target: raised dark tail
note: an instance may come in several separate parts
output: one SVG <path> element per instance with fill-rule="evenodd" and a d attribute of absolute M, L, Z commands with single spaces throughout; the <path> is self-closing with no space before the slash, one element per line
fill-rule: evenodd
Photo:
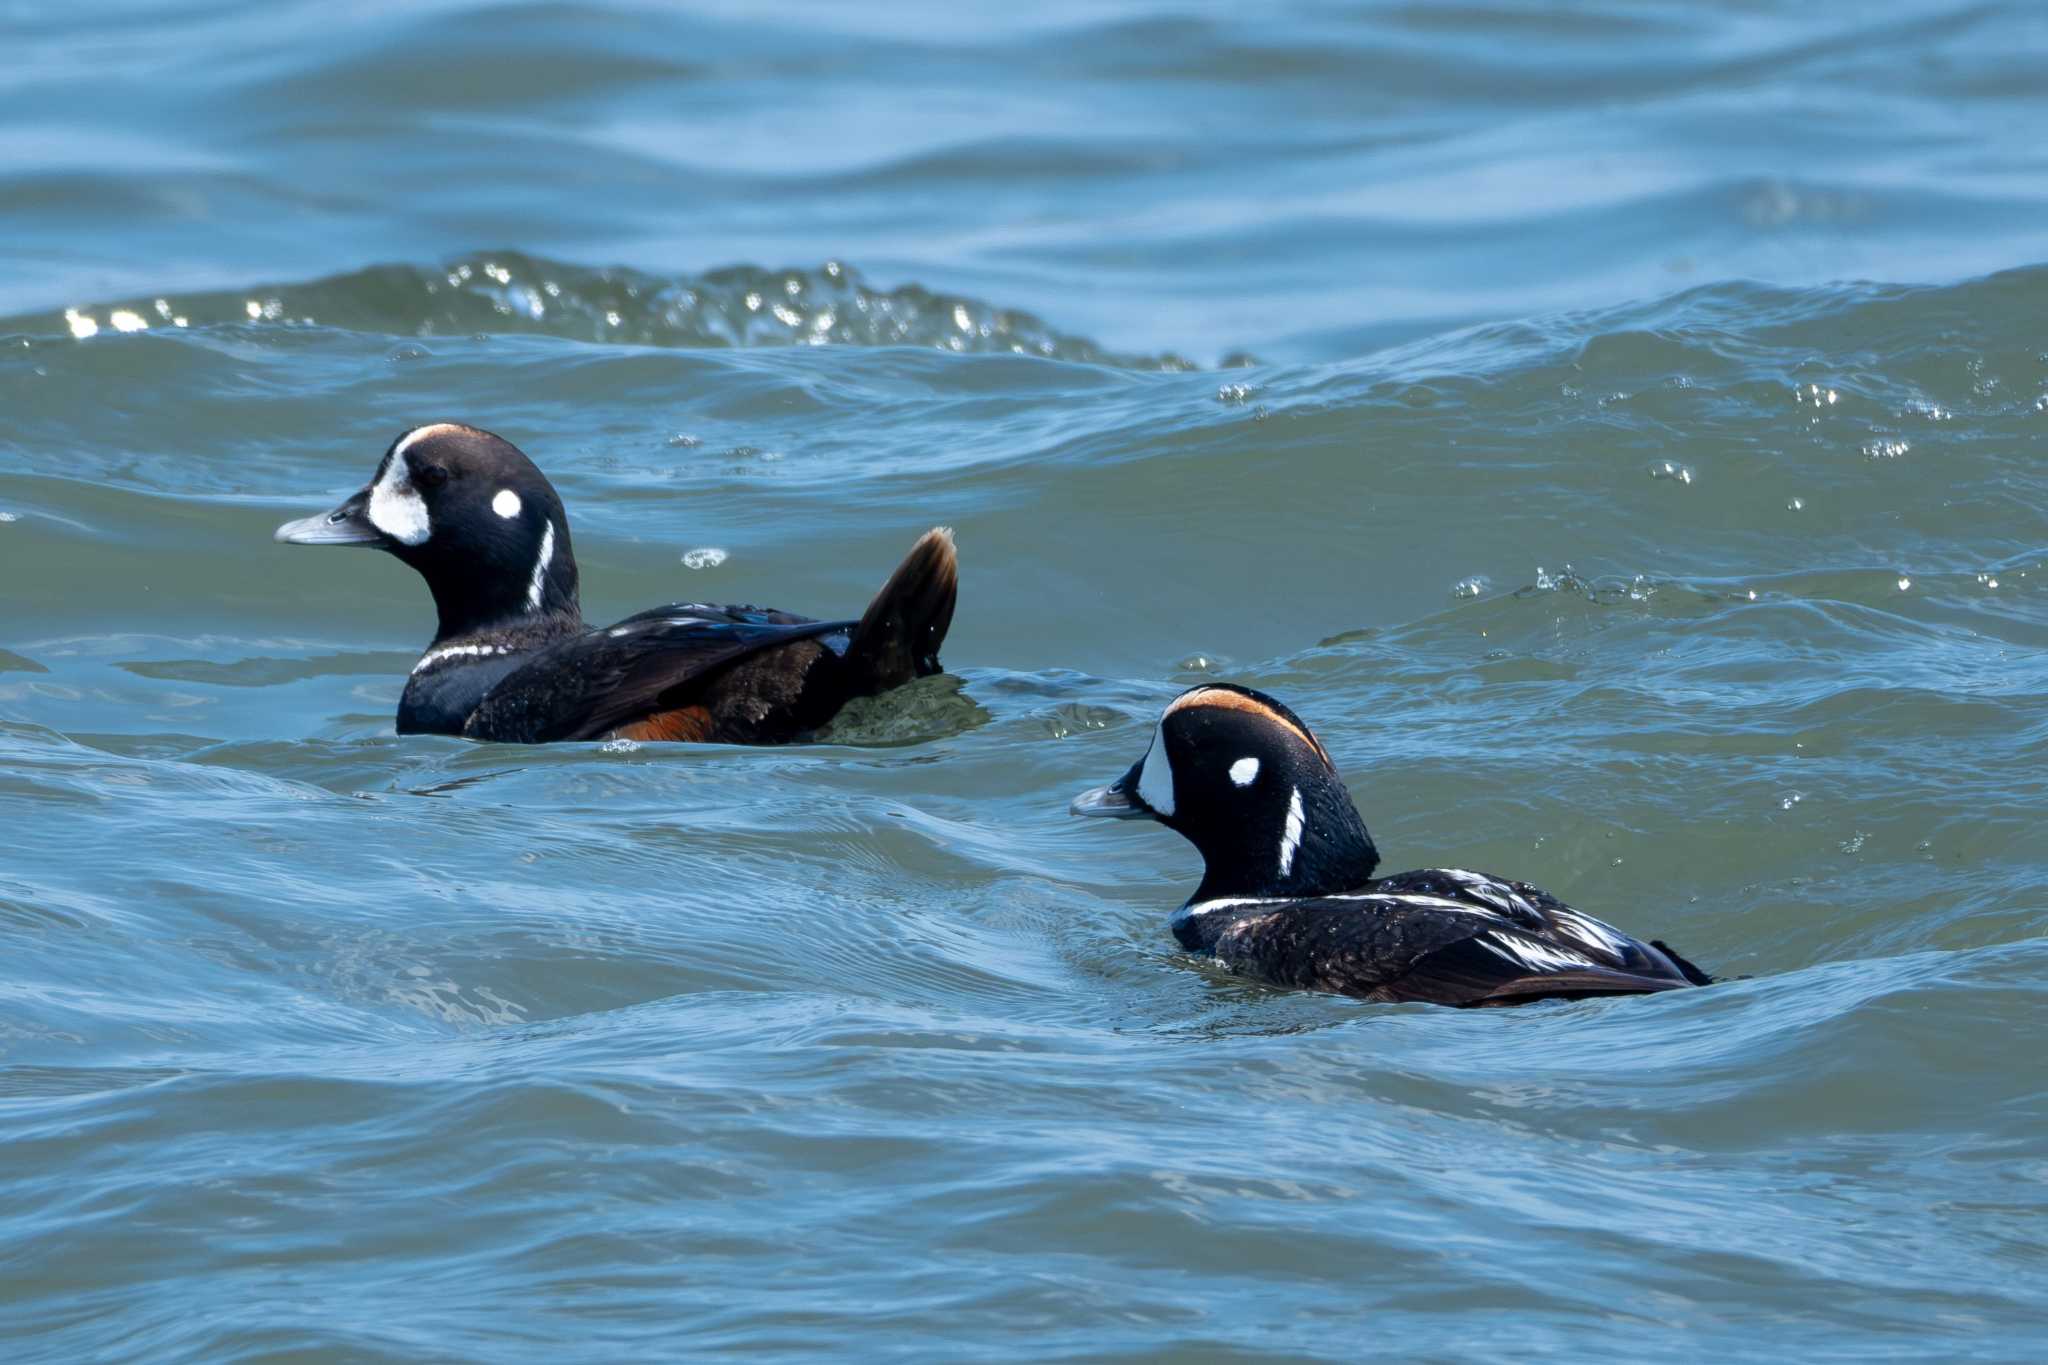
<path fill-rule="evenodd" d="M 924 533 L 878 593 L 855 628 L 844 660 L 856 692 L 878 692 L 942 670 L 937 654 L 950 626 L 957 595 L 957 558 L 952 529 L 941 527 Z"/>
<path fill-rule="evenodd" d="M 1715 979 L 1682 956 L 1661 940 L 1652 940 L 1652 946 L 1664 953 L 1689 981 L 1696 986 L 1705 986 L 1715 984 Z"/>

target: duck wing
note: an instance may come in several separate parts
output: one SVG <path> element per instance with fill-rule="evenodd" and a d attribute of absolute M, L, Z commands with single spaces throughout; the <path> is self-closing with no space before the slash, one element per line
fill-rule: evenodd
<path fill-rule="evenodd" d="M 1523 927 L 1511 913 L 1432 894 L 1377 889 L 1371 891 L 1231 908 L 1212 940 L 1212 952 L 1231 970 L 1279 985 L 1339 993 L 1382 1002 L 1417 1001 L 1459 1006 L 1516 1004 L 1538 999 L 1655 992 L 1695 985 L 1675 966 L 1645 958 L 1642 970 L 1615 964 L 1614 954 Z"/>
<path fill-rule="evenodd" d="M 1514 927 L 1541 941 L 1580 954 L 1599 966 L 1629 974 L 1678 978 L 1682 984 L 1711 985 L 1713 979 L 1660 941 L 1645 943 L 1575 909 L 1533 884 L 1462 869 L 1434 868 L 1400 873 L 1374 882 L 1372 890 L 1433 896 L 1497 914 Z"/>
<path fill-rule="evenodd" d="M 465 723 L 463 733 L 469 738 L 518 742 L 558 742 L 596 739 L 632 722 L 673 710 L 709 675 L 751 655 L 782 645 L 850 632 L 852 621 L 818 621 L 771 609 L 687 603 L 643 611 L 608 628 L 569 638 L 543 649 L 495 685 Z"/>

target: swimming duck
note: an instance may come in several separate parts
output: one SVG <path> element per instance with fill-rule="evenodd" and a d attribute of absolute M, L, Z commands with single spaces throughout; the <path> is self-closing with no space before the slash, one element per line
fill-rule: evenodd
<path fill-rule="evenodd" d="M 1267 694 L 1243 687 L 1207 684 L 1182 693 L 1164 710 L 1146 754 L 1116 782 L 1081 794 L 1070 805 L 1076 815 L 1155 819 L 1196 845 L 1206 864 L 1201 884 L 1170 921 L 1175 938 L 1190 953 L 1210 956 L 1236 974 L 1281 986 L 1333 992 L 1379 1002 L 1420 1001 L 1457 1006 L 1509 1006 L 1541 999 L 1658 992 L 1711 984 L 1711 978 L 1661 942 L 1642 943 L 1526 883 L 1459 869 L 1424 869 L 1375 878 L 1379 853 L 1323 745 L 1291 710 Z"/>
<path fill-rule="evenodd" d="M 956 605 L 957 565 L 952 532 L 936 527 L 916 543 L 858 620 L 820 621 L 772 609 L 692 603 L 664 605 L 595 630 L 582 619 L 568 520 L 554 488 L 525 454 L 495 434 L 463 424 L 439 423 L 409 429 L 391 443 L 369 484 L 328 513 L 288 522 L 274 533 L 280 543 L 372 547 L 393 554 L 424 577 L 438 611 L 438 631 L 410 673 L 397 712 L 397 731 L 525 743 L 620 738 L 766 744 L 802 738 L 826 723 L 846 703 L 940 671 L 938 655 Z"/>

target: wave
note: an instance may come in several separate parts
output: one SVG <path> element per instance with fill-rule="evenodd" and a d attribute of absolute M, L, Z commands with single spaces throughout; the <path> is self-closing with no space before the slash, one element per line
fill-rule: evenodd
<path fill-rule="evenodd" d="M 735 265 L 698 274 L 662 275 L 621 267 L 593 268 L 508 250 L 465 254 L 434 266 L 384 264 L 295 284 L 133 297 L 0 320 L 0 333 L 73 336 L 228 325 L 322 326 L 404 337 L 533 334 L 611 344 L 701 348 L 743 348 L 836 345 L 915 347 L 970 354 L 1013 354 L 1142 370 L 1188 370 L 1196 367 L 1181 356 L 1119 354 L 1085 338 L 1063 333 L 1031 313 L 911 284 L 885 290 L 868 284 L 856 269 L 835 261 L 810 269 Z"/>

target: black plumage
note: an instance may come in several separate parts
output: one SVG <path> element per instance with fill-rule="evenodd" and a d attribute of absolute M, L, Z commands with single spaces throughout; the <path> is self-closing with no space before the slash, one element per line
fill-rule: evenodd
<path fill-rule="evenodd" d="M 1424 869 L 1375 878 L 1379 854 L 1325 750 L 1298 717 L 1275 699 L 1249 689 L 1209 685 L 1181 694 L 1162 716 L 1148 753 L 1116 783 L 1081 795 L 1073 805 L 1080 814 L 1151 817 L 1189 838 L 1205 856 L 1202 885 L 1171 921 L 1179 944 L 1245 976 L 1277 985 L 1340 993 L 1374 1001 L 1418 1001 L 1461 1006 L 1512 1005 L 1539 999 L 1646 993 L 1710 984 L 1711 978 L 1660 942 L 1641 943 L 1526 883 L 1459 869 Z"/>
<path fill-rule="evenodd" d="M 584 624 L 566 514 L 551 484 L 517 447 L 487 432 L 454 423 L 407 431 L 390 446 L 370 484 L 330 513 L 286 524 L 276 537 L 290 543 L 359 545 L 387 550 L 422 573 L 436 602 L 439 629 L 408 679 L 396 720 L 400 733 L 448 733 L 483 740 L 542 742 L 621 737 L 772 744 L 803 737 L 828 722 L 845 703 L 939 671 L 938 650 L 950 624 L 958 585 L 952 532 L 938 528 L 922 537 L 858 620 L 819 620 L 759 607 L 682 603 L 651 609 L 595 631 Z"/>

